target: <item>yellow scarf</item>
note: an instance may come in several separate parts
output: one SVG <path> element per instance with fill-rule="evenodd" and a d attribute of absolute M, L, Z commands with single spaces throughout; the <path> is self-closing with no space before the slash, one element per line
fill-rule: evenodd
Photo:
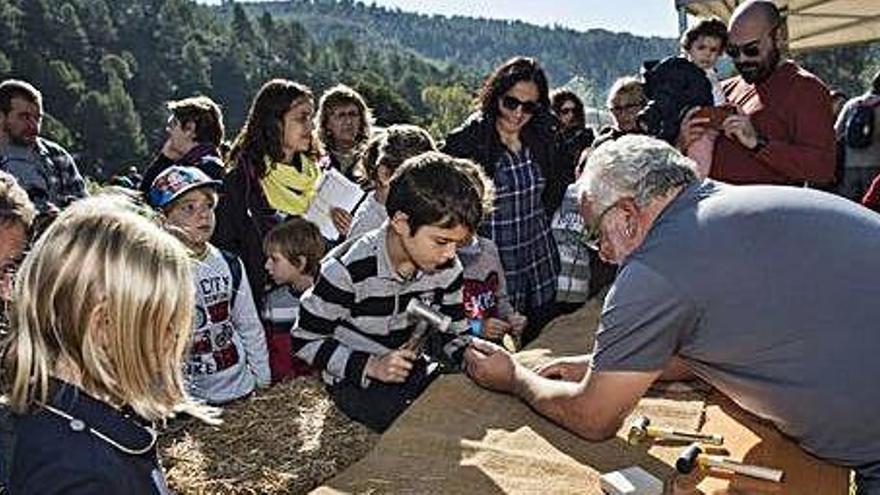
<path fill-rule="evenodd" d="M 262 179 L 261 183 L 269 204 L 274 208 L 289 215 L 301 215 L 305 213 L 315 193 L 316 184 L 321 175 L 320 170 L 316 163 L 304 156 L 301 156 L 301 171 L 291 165 L 285 163 L 273 162 L 271 158 L 266 155 L 265 160 L 267 175 Z"/>

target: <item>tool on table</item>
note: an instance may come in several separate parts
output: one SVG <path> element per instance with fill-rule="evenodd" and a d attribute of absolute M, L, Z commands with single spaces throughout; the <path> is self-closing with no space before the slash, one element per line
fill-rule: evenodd
<path fill-rule="evenodd" d="M 609 495 L 662 495 L 664 491 L 664 485 L 662 481 L 639 466 L 631 466 L 623 469 L 603 474 L 600 478 L 600 484 L 603 492 Z"/>
<path fill-rule="evenodd" d="M 718 468 L 760 479 L 778 482 L 782 480 L 784 473 L 782 470 L 760 466 L 746 464 L 723 456 L 709 455 L 703 453 L 703 450 L 699 444 L 695 443 L 685 449 L 680 455 L 676 462 L 676 468 L 679 473 L 688 474 L 698 465 L 709 468 Z"/>
<path fill-rule="evenodd" d="M 636 445 L 648 438 L 652 438 L 658 440 L 669 440 L 687 442 L 697 442 L 714 445 L 722 445 L 724 440 L 722 435 L 696 432 L 685 432 L 667 428 L 652 426 L 650 424 L 650 419 L 645 416 L 639 416 L 631 423 L 627 439 L 629 444 Z"/>
<path fill-rule="evenodd" d="M 452 321 L 451 317 L 438 312 L 416 298 L 412 298 L 407 305 L 406 313 L 409 318 L 415 321 L 415 327 L 410 338 L 401 348 L 408 349 L 420 353 L 432 330 L 441 331 L 446 331 L 450 326 Z"/>

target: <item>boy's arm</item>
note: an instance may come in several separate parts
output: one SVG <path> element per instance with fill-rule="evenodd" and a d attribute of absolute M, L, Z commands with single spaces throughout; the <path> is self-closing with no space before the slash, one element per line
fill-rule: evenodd
<path fill-rule="evenodd" d="M 306 291 L 300 298 L 299 315 L 292 331 L 293 350 L 296 356 L 313 366 L 339 379 L 345 379 L 364 386 L 368 383 L 365 373 L 365 367 L 371 355 L 366 352 L 353 350 L 335 338 L 334 333 L 337 326 L 348 318 L 355 299 L 354 287 L 346 267 L 338 260 L 329 256 L 322 264 L 314 286 Z"/>
<path fill-rule="evenodd" d="M 463 273 L 460 263 L 456 263 L 457 275 L 450 285 L 443 289 L 441 303 L 440 312 L 452 318 L 452 322 L 447 332 L 441 333 L 439 337 L 443 347 L 443 352 L 456 364 L 461 365 L 463 360 L 463 354 L 471 339 L 467 334 L 468 324 L 464 308 L 463 297 Z"/>
<path fill-rule="evenodd" d="M 238 292 L 232 295 L 234 302 L 232 306 L 231 319 L 235 330 L 240 336 L 244 346 L 247 362 L 259 386 L 267 386 L 271 381 L 271 377 L 265 333 L 264 329 L 258 315 L 245 269 L 241 260 L 236 257 L 235 261 L 241 265 L 242 277 Z"/>

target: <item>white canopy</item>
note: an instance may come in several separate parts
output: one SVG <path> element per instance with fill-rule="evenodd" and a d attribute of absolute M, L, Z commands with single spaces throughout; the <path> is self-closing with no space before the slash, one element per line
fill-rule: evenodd
<path fill-rule="evenodd" d="M 787 18 L 789 38 L 789 48 L 793 51 L 799 51 L 867 42 L 880 39 L 880 0 L 774 0 Z M 727 21 L 734 8 L 743 0 L 675 0 L 676 8 L 685 10 L 690 14 L 699 16 L 716 15 Z"/>

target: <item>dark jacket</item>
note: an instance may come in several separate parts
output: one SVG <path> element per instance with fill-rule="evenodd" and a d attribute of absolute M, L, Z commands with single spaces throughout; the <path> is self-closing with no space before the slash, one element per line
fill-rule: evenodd
<path fill-rule="evenodd" d="M 75 419 L 70 419 L 39 406 L 30 414 L 14 415 L 15 445 L 13 449 L 10 494 L 119 494 L 132 495 L 169 493 L 156 456 L 156 436 L 147 429 L 147 423 L 130 410 L 118 410 L 85 394 L 82 390 L 63 382 L 53 381 L 48 405 Z M 96 435 L 95 431 L 107 438 Z"/>
<path fill-rule="evenodd" d="M 244 264 L 250 286 L 258 309 L 262 309 L 267 278 L 264 266 L 266 261 L 262 243 L 266 235 L 281 219 L 281 215 L 269 204 L 259 179 L 250 173 L 251 167 L 240 164 L 225 175 L 223 190 L 216 209 L 216 227 L 211 242 L 218 247 L 239 256 Z"/>
<path fill-rule="evenodd" d="M 544 192 L 542 198 L 549 219 L 561 203 L 566 187 L 574 181 L 573 164 L 568 164 L 566 155 L 556 137 L 557 122 L 555 117 L 546 110 L 534 115 L 521 133 L 521 140 L 532 152 L 546 181 Z M 452 131 L 447 137 L 442 151 L 453 156 L 471 159 L 481 166 L 490 178 L 494 177 L 496 166 L 504 149 L 495 127 L 494 119 L 477 112 L 471 115 L 462 126 Z"/>
<path fill-rule="evenodd" d="M 175 161 L 161 153 L 156 157 L 144 174 L 138 186 L 139 190 L 146 195 L 155 179 L 161 172 L 174 165 L 195 167 L 206 173 L 210 177 L 217 180 L 222 180 L 223 176 L 223 162 L 219 155 L 219 151 L 210 143 L 203 143 L 194 147 L 186 154 L 178 160 Z"/>

